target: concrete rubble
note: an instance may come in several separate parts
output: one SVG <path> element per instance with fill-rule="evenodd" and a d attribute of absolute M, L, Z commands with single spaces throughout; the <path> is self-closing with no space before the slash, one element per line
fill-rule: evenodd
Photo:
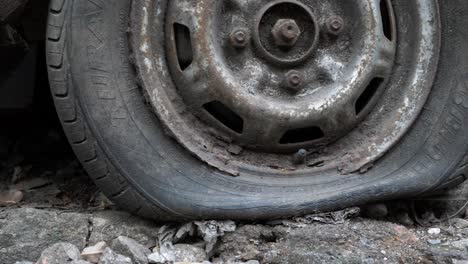
<path fill-rule="evenodd" d="M 466 219 L 458 217 L 431 227 L 406 226 L 383 220 L 365 218 L 360 215 L 358 207 L 332 213 L 312 215 L 285 220 L 256 223 L 235 223 L 231 221 L 204 221 L 181 224 L 160 225 L 119 211 L 74 212 L 26 208 L 2 208 L 0 212 L 0 257 L 2 264 L 24 263 L 123 264 L 195 263 L 212 264 L 301 263 L 446 263 L 463 263 L 468 260 L 468 227 L 461 225 Z"/>

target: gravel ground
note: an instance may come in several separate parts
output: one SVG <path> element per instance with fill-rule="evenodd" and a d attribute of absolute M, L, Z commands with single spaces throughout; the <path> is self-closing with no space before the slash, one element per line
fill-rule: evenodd
<path fill-rule="evenodd" d="M 0 263 L 78 264 L 101 263 L 249 263 L 407 263 L 468 263 L 468 213 L 459 210 L 466 201 L 468 186 L 417 201 L 395 201 L 384 204 L 348 209 L 342 211 L 264 222 L 243 223 L 208 221 L 179 224 L 169 223 L 163 224 L 145 220 L 120 211 L 95 187 L 74 157 L 58 127 L 54 125 L 46 125 L 39 128 L 26 125 L 16 131 L 0 134 Z"/>

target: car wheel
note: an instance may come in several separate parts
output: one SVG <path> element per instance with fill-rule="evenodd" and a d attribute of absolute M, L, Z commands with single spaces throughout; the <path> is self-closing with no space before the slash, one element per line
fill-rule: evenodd
<path fill-rule="evenodd" d="M 468 137 L 468 51 L 468 2 L 461 0 L 374 0 L 340 1 L 278 0 L 274 1 L 206 0 L 132 0 L 51 0 L 47 40 L 49 78 L 58 114 L 75 153 L 98 186 L 121 207 L 143 216 L 163 220 L 209 219 L 269 219 L 342 208 L 371 202 L 422 195 L 466 180 Z"/>

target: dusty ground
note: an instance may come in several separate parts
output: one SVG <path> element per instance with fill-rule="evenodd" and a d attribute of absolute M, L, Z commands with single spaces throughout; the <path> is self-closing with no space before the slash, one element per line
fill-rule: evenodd
<path fill-rule="evenodd" d="M 388 204 L 366 208 L 351 208 L 344 211 L 261 223 L 235 223 L 235 229 L 220 234 L 212 250 L 203 234 L 200 225 L 215 225 L 219 223 L 190 223 L 186 225 L 167 225 L 162 228 L 161 224 L 131 216 L 119 210 L 103 196 L 90 180 L 74 157 L 57 126 L 48 124 L 39 126 L 24 125 L 18 130 L 0 134 L 0 263 L 10 264 L 19 261 L 36 261 L 49 251 L 45 250 L 58 242 L 70 242 L 80 251 L 101 241 L 105 241 L 114 250 L 118 251 L 117 240 L 126 237 L 132 238 L 147 251 L 160 251 L 167 233 L 172 231 L 168 242 L 179 248 L 188 248 L 201 251 L 197 261 L 209 260 L 214 263 L 426 263 L 468 263 L 468 222 L 466 212 L 461 211 L 448 221 L 444 218 L 454 215 L 463 204 L 467 194 L 463 189 L 438 198 L 432 197 L 419 201 L 395 201 Z M 188 227 L 192 228 L 192 234 L 175 239 L 173 235 Z M 145 263 L 137 260 L 129 253 L 133 263 Z M 131 263 L 113 261 L 105 263 Z M 84 261 L 72 263 L 90 263 Z"/>

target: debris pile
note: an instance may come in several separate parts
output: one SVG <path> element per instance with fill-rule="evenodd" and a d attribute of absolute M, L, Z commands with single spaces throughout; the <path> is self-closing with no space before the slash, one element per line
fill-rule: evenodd
<path fill-rule="evenodd" d="M 192 263 L 199 263 L 208 264 L 212 262 L 208 261 L 213 254 L 213 250 L 219 238 L 228 232 L 234 232 L 236 229 L 236 224 L 231 221 L 198 221 L 181 225 L 164 226 L 160 228 L 155 239 L 156 245 L 149 247 L 138 242 L 131 238 L 123 236 L 119 236 L 111 241 L 109 246 L 104 240 L 85 248 L 80 252 L 78 247 L 70 243 L 62 242 L 56 243 L 45 249 L 41 254 L 36 263 L 59 264 L 69 263 L 74 264 L 146 264 L 183 263 L 187 264 Z M 229 262 L 233 264 L 255 264 L 260 262 L 254 260 L 250 260 L 246 262 Z M 34 263 L 32 262 L 23 261 L 15 263 L 21 264 Z M 192 245 L 183 243 L 183 240 L 192 241 Z"/>
<path fill-rule="evenodd" d="M 313 263 L 448 263 L 458 264 L 468 262 L 468 216 L 455 218 L 429 227 L 407 226 L 387 221 L 364 218 L 359 213 L 360 209 L 352 208 L 332 213 L 318 214 L 290 219 L 257 223 L 235 223 L 231 221 L 199 221 L 182 224 L 169 224 L 161 226 L 153 221 L 146 220 L 118 211 L 74 212 L 55 211 L 26 208 L 0 208 L 0 258 L 7 264 L 22 260 L 34 261 L 17 263 L 42 263 L 101 264 L 198 263 L 204 264 Z"/>

